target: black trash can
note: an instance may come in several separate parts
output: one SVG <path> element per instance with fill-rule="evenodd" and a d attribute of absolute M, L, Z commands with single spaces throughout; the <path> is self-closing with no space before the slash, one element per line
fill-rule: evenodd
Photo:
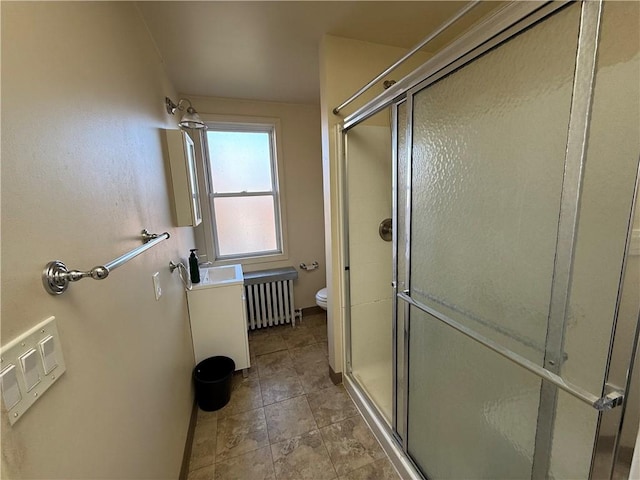
<path fill-rule="evenodd" d="M 197 364 L 193 372 L 193 376 L 195 384 L 196 397 L 199 408 L 205 411 L 213 411 L 218 410 L 225 406 L 230 400 L 232 383 L 232 377 L 235 370 L 235 364 L 233 359 L 223 356 L 214 356 L 206 359 Z"/>

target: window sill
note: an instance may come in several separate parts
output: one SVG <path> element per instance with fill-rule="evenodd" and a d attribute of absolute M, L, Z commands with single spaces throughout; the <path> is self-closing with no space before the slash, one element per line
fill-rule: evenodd
<path fill-rule="evenodd" d="M 265 255 L 261 256 L 243 257 L 239 257 L 227 259 L 213 261 L 212 264 L 214 266 L 218 266 L 234 264 L 239 264 L 246 265 L 285 261 L 289 259 L 288 253 L 283 253 L 281 254 Z"/>

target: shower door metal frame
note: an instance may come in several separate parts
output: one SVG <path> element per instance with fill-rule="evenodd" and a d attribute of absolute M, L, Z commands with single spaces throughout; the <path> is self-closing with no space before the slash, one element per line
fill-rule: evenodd
<path fill-rule="evenodd" d="M 401 293 L 409 292 L 411 283 L 411 231 L 412 219 L 411 214 L 412 170 L 413 120 L 413 97 L 408 94 L 405 98 L 407 119 L 406 124 L 407 131 L 406 136 L 407 149 L 406 156 L 406 183 L 404 187 L 406 191 L 405 203 L 402 207 L 404 211 L 405 221 L 404 228 L 404 245 L 403 243 L 405 268 L 404 287 Z M 404 384 L 403 389 L 403 409 L 404 415 L 402 429 L 402 446 L 408 456 L 409 388 L 409 365 L 410 313 L 409 305 L 398 301 L 398 305 L 402 305 L 403 321 L 403 353 L 402 364 Z M 399 245 L 395 245 L 394 250 L 400 255 Z M 394 396 L 397 396 L 397 384 L 394 388 Z M 398 315 L 398 306 L 394 313 Z M 398 223 L 399 216 L 394 220 Z"/>
<path fill-rule="evenodd" d="M 621 407 L 616 409 L 617 419 L 611 414 L 604 417 L 601 413 L 598 425 L 598 431 L 592 459 L 592 473 L 597 467 L 600 472 L 606 467 L 610 473 L 610 479 L 614 476 L 617 466 L 617 461 L 623 428 L 631 428 L 635 433 L 634 438 L 637 437 L 640 426 L 625 424 L 624 420 L 633 386 L 640 383 L 639 372 L 634 371 L 636 357 L 640 354 L 640 308 L 637 314 L 636 326 L 630 346 L 627 339 L 626 348 L 630 353 L 629 366 L 627 370 L 624 386 L 625 395 Z M 607 360 L 607 366 L 606 385 L 610 385 L 610 365 L 615 352 L 626 349 L 621 334 L 616 334 L 616 327 L 626 279 L 627 260 L 630 254 L 633 240 L 633 230 L 636 211 L 640 206 L 640 159 L 639 157 L 631 211 L 629 216 L 626 241 L 624 251 L 624 262 L 619 276 L 618 296 L 616 300 L 614 323 Z M 608 439 L 600 431 L 603 424 L 614 424 L 618 423 L 612 445 L 609 445 Z"/>
<path fill-rule="evenodd" d="M 563 358 L 568 309 L 583 186 L 586 157 L 586 142 L 590 125 L 596 64 L 596 54 L 598 46 L 602 9 L 602 2 L 584 2 L 582 6 L 569 124 L 560 210 L 550 304 L 543 365 L 546 370 L 560 376 Z M 532 478 L 542 480 L 548 477 L 553 440 L 558 393 L 557 385 L 543 379 L 541 387 L 533 464 Z M 539 412 L 548 412 L 550 418 L 545 418 Z M 601 399 L 606 392 L 601 392 Z"/>
<path fill-rule="evenodd" d="M 392 303 L 392 410 L 391 429 L 398 440 L 400 438 L 397 432 L 397 423 L 398 419 L 397 410 L 397 384 L 398 380 L 397 369 L 398 339 L 399 332 L 398 330 L 397 313 L 398 305 L 397 296 L 398 290 L 397 247 L 398 241 L 397 216 L 398 208 L 398 170 L 397 166 L 398 160 L 398 102 L 387 107 L 391 109 L 391 138 L 392 170 L 391 174 L 392 188 L 392 278 L 391 287 L 393 288 Z"/>
<path fill-rule="evenodd" d="M 345 136 L 351 128 L 385 108 L 392 106 L 397 115 L 397 106 L 405 97 L 407 104 L 408 184 L 406 188 L 411 191 L 413 95 L 536 23 L 548 17 L 571 2 L 561 2 L 534 5 L 512 3 L 499 11 L 390 88 L 344 119 L 338 130 L 338 143 L 343 144 L 341 163 L 346 171 Z M 550 334 L 565 329 L 566 289 L 570 284 L 575 242 L 575 231 L 578 221 L 585 151 L 585 142 L 588 132 L 600 19 L 602 10 L 602 0 L 582 2 L 578 53 L 576 58 L 577 68 L 588 72 L 586 81 L 580 82 L 575 74 L 566 163 L 570 162 L 569 177 L 563 183 L 561 223 L 559 227 L 556 254 L 562 249 L 561 261 L 554 269 L 553 304 L 548 329 Z M 558 387 L 602 411 L 621 403 L 619 435 L 627 399 L 614 396 L 607 398 L 604 386 L 600 396 L 564 381 L 560 375 L 514 354 L 500 352 L 501 347 L 495 348 L 478 335 L 464 331 L 466 327 L 458 328 L 457 322 L 440 316 L 440 320 L 541 377 L 547 391 L 542 394 L 549 405 L 554 405 Z M 402 360 L 404 371 L 404 438 L 397 434 L 398 419 L 396 415 L 397 385 L 393 389 L 394 419 L 389 432 L 407 455 L 408 387 L 408 332 L 401 332 L 404 336 L 404 356 Z M 539 423 L 536 433 L 536 450 L 532 478 L 544 478 L 547 472 L 552 428 L 543 429 Z M 395 327 L 399 304 L 403 304 L 406 318 L 410 304 L 430 314 L 438 313 L 411 298 L 408 291 L 398 292 L 396 261 L 393 257 L 394 287 L 398 301 L 393 311 Z M 406 286 L 410 280 L 411 198 L 408 194 L 405 209 L 406 231 L 405 254 L 407 273 Z M 557 353 L 562 347 L 562 335 L 554 345 L 547 344 L 544 365 L 558 366 Z M 396 229 L 399 205 L 395 204 L 393 248 L 394 255 L 400 254 Z M 591 470 L 592 474 L 597 451 L 602 451 L 599 427 L 594 442 Z M 348 266 L 348 217 L 344 221 L 344 262 Z M 349 277 L 345 276 L 345 305 L 347 318 L 349 313 Z M 396 165 L 394 160 L 394 186 L 393 201 L 397 202 Z M 613 348 L 618 309 L 613 322 L 610 347 Z M 604 377 L 603 386 L 609 379 L 610 350 Z M 346 174 L 342 180 L 343 197 L 347 202 Z M 350 341 L 346 345 L 345 359 L 350 362 Z M 394 350 L 400 333 L 394 328 Z M 625 394 L 631 381 L 631 368 L 629 370 Z M 634 341 L 637 346 L 640 329 L 639 323 Z M 350 330 L 350 319 L 345 318 L 345 329 Z M 397 143 L 391 142 L 395 160 Z M 549 421 L 553 426 L 555 410 Z M 598 428 L 603 417 L 600 412 L 598 420 Z M 624 252 L 628 251 L 631 233 Z M 561 280 L 556 284 L 556 272 Z M 409 456 L 412 467 L 417 467 Z M 624 275 L 625 256 L 621 281 Z M 349 335 L 345 335 L 345 340 L 351 340 Z"/>

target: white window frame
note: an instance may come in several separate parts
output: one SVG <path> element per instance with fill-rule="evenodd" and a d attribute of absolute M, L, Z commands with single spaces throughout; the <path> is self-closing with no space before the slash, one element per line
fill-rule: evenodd
<path fill-rule="evenodd" d="M 201 114 L 200 116 L 207 125 L 209 130 L 226 131 L 266 132 L 270 134 L 272 191 L 260 192 L 238 192 L 218 194 L 214 194 L 211 166 L 206 140 L 202 142 L 201 147 L 203 159 L 203 171 L 205 179 L 202 191 L 207 197 L 203 199 L 203 221 L 200 227 L 201 231 L 196 233 L 196 241 L 200 244 L 204 243 L 204 252 L 199 251 L 201 261 L 210 261 L 213 265 L 244 264 L 252 264 L 288 260 L 288 249 L 286 213 L 286 201 L 284 191 L 284 175 L 283 158 L 281 146 L 281 127 L 279 119 L 268 117 L 254 117 Z M 217 226 L 215 219 L 214 198 L 221 198 L 272 195 L 274 200 L 275 225 L 278 247 L 278 251 L 258 252 L 248 255 L 244 254 L 220 256 L 217 241 Z M 201 138 L 207 138 L 204 131 Z"/>

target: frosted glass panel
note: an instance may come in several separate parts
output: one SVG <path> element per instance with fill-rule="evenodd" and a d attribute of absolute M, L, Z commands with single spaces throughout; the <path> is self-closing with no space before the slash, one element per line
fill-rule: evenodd
<path fill-rule="evenodd" d="M 270 133 L 266 132 L 237 132 L 207 131 L 207 141 L 212 171 L 214 193 L 249 192 L 263 192 L 272 190 Z"/>
<path fill-rule="evenodd" d="M 219 256 L 236 255 L 248 253 L 278 251 L 277 238 L 276 240 L 274 201 L 272 196 L 256 196 L 252 197 L 231 197 L 215 198 L 214 203 L 218 243 Z"/>
<path fill-rule="evenodd" d="M 554 261 L 580 12 L 579 5 L 574 4 L 415 95 L 413 123 L 411 290 L 412 297 L 438 310 L 539 364 L 543 361 Z"/>
<path fill-rule="evenodd" d="M 592 407 L 581 402 L 563 391 L 559 391 L 558 395 L 549 472 L 548 478 L 560 480 L 565 479 L 588 479 L 589 475 L 598 419 L 598 412 Z M 609 478 L 608 472 L 599 472 L 592 479 L 597 480 Z M 603 415 L 617 414 L 612 412 L 607 412 Z"/>
<path fill-rule="evenodd" d="M 349 234 L 351 366 L 352 374 L 390 423 L 392 418 L 392 321 L 393 317 L 392 300 L 392 244 L 381 239 L 378 233 L 378 227 L 381 221 L 392 216 L 392 176 L 391 133 L 388 111 L 384 111 L 368 122 L 357 126 L 347 132 L 346 144 L 348 157 L 347 168 Z"/>
<path fill-rule="evenodd" d="M 538 409 L 540 382 L 538 378 L 412 306 L 410 314 L 409 405 L 410 413 L 408 431 L 409 452 L 428 479 L 523 479 L 531 477 Z"/>

